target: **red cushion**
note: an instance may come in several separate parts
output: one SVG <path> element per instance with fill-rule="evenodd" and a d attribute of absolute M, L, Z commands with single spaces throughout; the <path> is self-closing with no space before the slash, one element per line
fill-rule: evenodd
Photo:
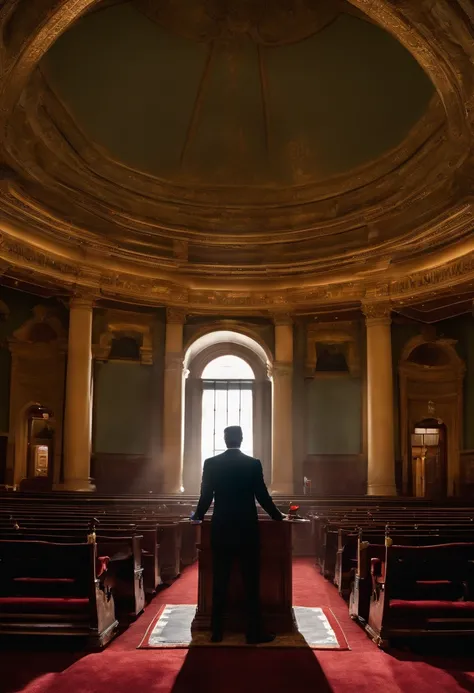
<path fill-rule="evenodd" d="M 430 581 L 416 581 L 416 594 L 406 595 L 406 596 L 422 600 L 450 601 L 455 602 L 463 598 L 464 594 L 463 585 L 458 582 L 453 582 L 449 580 L 434 580 Z"/>
<path fill-rule="evenodd" d="M 394 613 L 397 617 L 413 617 L 417 616 L 426 619 L 432 618 L 471 617 L 474 613 L 474 602 L 470 601 L 421 600 L 408 600 L 394 599 L 390 601 L 390 611 Z"/>
<path fill-rule="evenodd" d="M 75 613 L 83 611 L 88 608 L 89 602 L 89 598 L 71 598 L 67 597 L 61 598 L 43 597 L 45 598 L 35 597 L 0 597 L 0 613 L 42 613 L 73 612 Z"/>

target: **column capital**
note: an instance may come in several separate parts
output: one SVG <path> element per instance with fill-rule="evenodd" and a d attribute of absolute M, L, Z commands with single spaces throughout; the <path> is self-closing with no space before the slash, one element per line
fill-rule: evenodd
<path fill-rule="evenodd" d="M 291 376 L 293 372 L 293 366 L 292 362 L 276 361 L 270 366 L 269 370 L 271 376 L 276 376 L 280 377 Z"/>
<path fill-rule="evenodd" d="M 366 326 L 383 325 L 390 325 L 391 323 L 392 304 L 388 302 L 362 302 L 362 311 L 366 317 Z"/>
<path fill-rule="evenodd" d="M 173 308 L 170 307 L 166 309 L 166 320 L 167 324 L 184 324 L 186 321 L 186 313 L 183 309 Z"/>
<path fill-rule="evenodd" d="M 278 312 L 272 314 L 273 321 L 275 326 L 293 326 L 293 318 L 291 314 L 287 312 Z"/>
<path fill-rule="evenodd" d="M 68 303 L 70 310 L 77 309 L 83 309 L 87 308 L 92 310 L 94 306 L 94 296 L 87 294 L 83 294 L 79 295 L 75 295 L 70 298 Z"/>

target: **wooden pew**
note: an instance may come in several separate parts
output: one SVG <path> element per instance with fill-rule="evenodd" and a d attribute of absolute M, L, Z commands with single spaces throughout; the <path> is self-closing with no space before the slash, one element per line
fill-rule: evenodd
<path fill-rule="evenodd" d="M 388 536 L 400 543 L 397 538 L 398 534 L 404 536 L 404 543 L 409 544 L 417 543 L 422 544 L 450 542 L 469 542 L 474 540 L 474 529 L 471 525 L 457 524 L 456 525 L 433 523 L 434 524 L 415 525 L 399 524 L 385 527 L 370 525 L 352 529 L 341 529 L 337 531 L 338 539 L 337 554 L 335 560 L 335 571 L 331 576 L 340 594 L 346 598 L 350 592 L 352 580 L 358 557 L 358 548 L 360 544 L 361 538 L 373 544 L 383 544 Z M 330 555 L 328 560 L 334 565 L 334 556 Z"/>
<path fill-rule="evenodd" d="M 352 619 L 357 621 L 365 628 L 368 621 L 370 606 L 370 601 L 372 589 L 371 564 L 372 559 L 383 561 L 385 558 L 385 543 L 372 543 L 364 541 L 359 537 L 357 565 L 351 585 L 351 589 L 349 599 L 349 613 Z"/>
<path fill-rule="evenodd" d="M 114 521 L 108 515 L 93 519 L 94 526 L 100 527 L 100 532 L 110 535 L 114 531 L 120 535 L 131 534 L 139 532 L 143 538 L 142 548 L 143 552 L 143 562 L 145 570 L 144 583 L 146 593 L 151 597 L 160 584 L 170 584 L 181 573 L 181 550 L 182 530 L 183 526 L 191 527 L 189 522 L 183 523 L 154 516 L 152 520 L 143 519 L 136 514 L 133 523 L 129 521 L 129 517 L 118 516 Z M 18 525 L 23 531 L 34 532 L 40 525 L 45 530 L 51 531 L 55 530 L 62 534 L 77 530 L 84 531 L 84 527 L 90 525 L 90 518 L 85 514 L 81 522 L 76 513 L 72 516 L 57 513 L 39 514 L 25 516 L 18 512 L 6 522 L 4 516 L 0 518 L 0 533 L 2 526 Z"/>
<path fill-rule="evenodd" d="M 448 543 L 470 543 L 473 538 L 472 532 L 468 535 L 448 532 L 422 535 L 418 533 L 408 534 L 404 532 L 393 531 L 390 536 L 383 536 L 370 533 L 360 533 L 358 543 L 356 566 L 350 586 L 349 605 L 349 612 L 352 619 L 358 621 L 365 627 L 368 620 L 370 601 L 372 590 L 371 565 L 372 560 L 383 561 L 385 557 L 385 544 L 400 544 L 413 546 L 438 545 Z"/>
<path fill-rule="evenodd" d="M 105 562 L 99 560 L 96 543 L 69 544 L 34 541 L 16 541 L 0 540 L 0 636 L 21 635 L 36 635 L 85 637 L 91 647 L 103 647 L 114 637 L 118 624 L 116 619 L 113 597 L 105 582 L 106 574 Z"/>
<path fill-rule="evenodd" d="M 323 575 L 329 579 L 333 579 L 336 572 L 336 565 L 337 553 L 340 548 L 340 532 L 343 531 L 355 533 L 361 527 L 365 529 L 371 527 L 378 529 L 387 525 L 404 526 L 421 529 L 431 526 L 444 526 L 470 528 L 474 529 L 471 510 L 470 515 L 466 514 L 452 516 L 448 516 L 444 513 L 438 514 L 434 512 L 426 513 L 417 517 L 416 513 L 381 512 L 373 516 L 364 514 L 355 513 L 349 517 L 326 519 L 312 517 L 312 528 L 314 540 L 315 560 Z"/>
<path fill-rule="evenodd" d="M 108 566 L 107 575 L 105 579 L 107 587 L 112 590 L 115 602 L 116 614 L 121 623 L 136 619 L 142 612 L 145 604 L 144 577 L 143 573 L 141 544 L 142 535 L 122 536 L 118 534 L 111 536 L 97 534 L 95 538 L 99 555 L 108 557 Z M 0 538 L 19 541 L 39 541 L 65 544 L 82 542 L 86 540 L 86 535 L 83 529 L 74 531 L 63 529 L 39 528 L 35 531 L 10 531 L 0 530 Z"/>
<path fill-rule="evenodd" d="M 474 635 L 474 543 L 450 543 L 433 546 L 386 546 L 384 560 L 373 558 L 371 564 L 372 593 L 366 630 L 379 647 L 388 647 L 392 638 Z"/>
<path fill-rule="evenodd" d="M 100 531 L 101 535 L 112 537 L 132 537 L 138 534 L 136 526 L 127 522 L 109 523 L 100 524 L 96 518 L 91 519 L 84 516 L 82 520 L 76 516 L 74 520 L 50 515 L 37 516 L 24 518 L 18 513 L 17 518 L 11 518 L 5 521 L 5 516 L 0 516 L 0 536 L 10 537 L 13 528 L 25 535 L 31 535 L 40 534 L 46 537 L 53 537 L 58 535 L 67 536 L 74 536 L 76 541 L 85 540 L 88 534 L 93 530 Z M 145 592 L 150 596 L 154 594 L 161 581 L 159 576 L 158 547 L 156 539 L 156 529 L 150 528 L 139 532 L 142 556 L 141 561 L 143 569 L 143 579 Z"/>

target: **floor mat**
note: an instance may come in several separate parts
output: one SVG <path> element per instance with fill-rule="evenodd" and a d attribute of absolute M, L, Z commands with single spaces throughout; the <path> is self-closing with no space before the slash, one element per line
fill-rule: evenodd
<path fill-rule="evenodd" d="M 196 646 L 217 647 L 253 647 L 246 644 L 244 634 L 226 634 L 222 643 L 211 643 L 209 632 L 191 632 L 191 626 L 197 606 L 186 604 L 166 604 L 155 617 L 148 628 L 137 649 L 187 648 Z M 346 650 L 350 649 L 342 629 L 331 609 L 318 607 L 300 607 L 294 607 L 295 618 L 297 625 L 297 630 L 292 633 L 280 635 L 271 643 L 261 645 L 257 647 L 273 648 L 286 647 L 302 647 L 325 650 Z"/>

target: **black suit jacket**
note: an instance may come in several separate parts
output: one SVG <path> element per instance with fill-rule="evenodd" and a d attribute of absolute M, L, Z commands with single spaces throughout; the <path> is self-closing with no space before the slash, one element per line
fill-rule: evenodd
<path fill-rule="evenodd" d="M 229 449 L 222 454 L 206 460 L 204 464 L 200 499 L 194 517 L 197 521 L 203 519 L 213 500 L 214 505 L 211 536 L 213 544 L 240 544 L 258 540 L 258 517 L 255 498 L 273 520 L 282 520 L 283 516 L 274 503 L 264 482 L 262 466 L 259 460 L 245 455 L 238 449 Z"/>

